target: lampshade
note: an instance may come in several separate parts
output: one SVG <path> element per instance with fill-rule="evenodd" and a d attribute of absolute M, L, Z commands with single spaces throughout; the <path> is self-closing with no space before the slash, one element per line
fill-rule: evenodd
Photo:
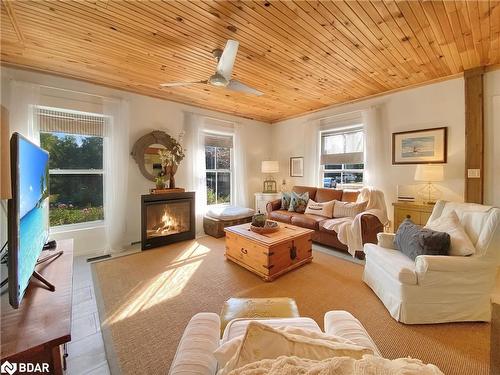
<path fill-rule="evenodd" d="M 273 173 L 278 173 L 279 171 L 279 162 L 277 161 L 262 161 L 261 168 L 261 172 L 270 174 Z"/>
<path fill-rule="evenodd" d="M 443 165 L 420 164 L 422 165 L 417 165 L 414 178 L 417 181 L 429 182 L 433 182 L 442 181 L 444 178 L 444 169 Z"/>
<path fill-rule="evenodd" d="M 10 166 L 10 148 L 9 137 L 10 133 L 8 121 L 8 111 L 4 106 L 0 106 L 1 113 L 0 120 L 0 176 L 1 180 L 0 187 L 0 199 L 11 199 L 11 189 Z"/>

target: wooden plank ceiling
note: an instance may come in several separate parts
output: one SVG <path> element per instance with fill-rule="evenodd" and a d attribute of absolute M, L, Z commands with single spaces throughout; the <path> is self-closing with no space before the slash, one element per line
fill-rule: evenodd
<path fill-rule="evenodd" d="M 500 2 L 496 0 L 484 1 L 278 1 L 72 1 L 1 1 L 1 59 L 3 63 L 49 72 L 143 94 L 268 122 L 273 122 L 324 107 L 459 74 L 469 68 L 500 64 Z M 211 51 L 216 48 L 223 48 L 227 39 L 237 39 L 240 43 L 233 77 L 265 93 L 260 98 L 206 85 L 161 89 L 158 85 L 163 82 L 206 79 L 216 70 Z"/>

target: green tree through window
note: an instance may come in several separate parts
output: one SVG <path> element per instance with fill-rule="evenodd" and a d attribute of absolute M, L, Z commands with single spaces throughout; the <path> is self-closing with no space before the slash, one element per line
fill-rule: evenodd
<path fill-rule="evenodd" d="M 99 137 L 56 133 L 40 133 L 41 147 L 49 152 L 50 198 L 50 225 L 54 226 L 79 223 L 100 220 L 104 220 L 103 199 L 103 138 Z"/>

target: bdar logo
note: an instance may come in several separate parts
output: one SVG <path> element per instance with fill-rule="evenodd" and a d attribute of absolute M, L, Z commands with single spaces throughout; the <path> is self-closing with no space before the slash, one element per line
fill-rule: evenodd
<path fill-rule="evenodd" d="M 1 365 L 0 369 L 1 373 L 8 373 L 9 375 L 13 375 L 17 370 L 17 364 L 15 363 L 11 363 L 7 361 L 6 361 Z"/>

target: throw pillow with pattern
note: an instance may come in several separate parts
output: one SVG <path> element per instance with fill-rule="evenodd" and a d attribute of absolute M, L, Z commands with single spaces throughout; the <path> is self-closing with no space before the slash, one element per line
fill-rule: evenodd
<path fill-rule="evenodd" d="M 306 192 L 300 195 L 292 191 L 290 205 L 288 211 L 292 212 L 303 213 L 305 212 L 309 198 L 309 194 L 310 193 Z"/>
<path fill-rule="evenodd" d="M 422 228 L 415 224 L 409 219 L 405 219 L 399 227 L 396 233 L 394 241 L 394 247 L 399 250 L 413 260 L 420 255 L 448 255 L 450 247 L 450 235 L 447 233 L 436 231 L 426 228 Z"/>
<path fill-rule="evenodd" d="M 281 201 L 281 209 L 284 210 L 288 210 L 290 206 L 291 197 L 291 193 L 287 192 L 282 192 Z"/>
<path fill-rule="evenodd" d="M 309 199 L 306 210 L 305 211 L 306 214 L 311 214 L 328 218 L 332 218 L 333 216 L 333 212 L 335 200 L 319 203 L 311 199 Z"/>

